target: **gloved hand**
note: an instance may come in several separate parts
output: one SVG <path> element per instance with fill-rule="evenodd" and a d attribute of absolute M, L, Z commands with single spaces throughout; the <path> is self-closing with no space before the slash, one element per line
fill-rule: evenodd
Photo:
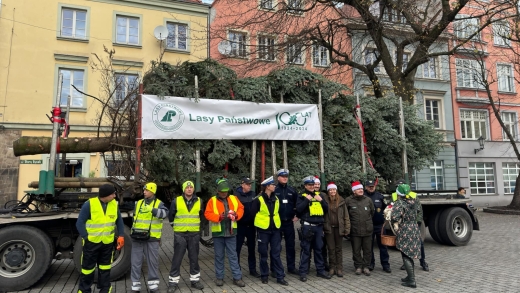
<path fill-rule="evenodd" d="M 123 236 L 119 236 L 117 239 L 117 245 L 116 249 L 119 250 L 124 246 L 124 238 Z"/>
<path fill-rule="evenodd" d="M 398 231 L 399 227 L 398 223 L 397 222 L 393 224 L 394 231 Z"/>
<path fill-rule="evenodd" d="M 143 205 L 142 205 L 140 209 L 140 213 L 150 213 L 152 210 L 153 209 L 151 205 L 145 204 Z"/>
<path fill-rule="evenodd" d="M 219 222 L 220 222 L 225 219 L 225 216 L 223 212 L 222 214 L 220 214 L 219 218 Z"/>

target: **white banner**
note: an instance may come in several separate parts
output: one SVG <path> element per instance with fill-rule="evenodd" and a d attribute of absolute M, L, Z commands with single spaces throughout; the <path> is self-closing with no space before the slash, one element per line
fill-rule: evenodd
<path fill-rule="evenodd" d="M 251 102 L 209 99 L 201 99 L 196 103 L 194 99 L 178 97 L 164 97 L 164 99 L 151 95 L 142 95 L 142 139 L 178 139 L 182 140 L 195 139 L 211 140 L 215 139 L 238 140 L 310 140 L 314 141 L 322 139 L 317 105 L 309 104 L 255 103 Z"/>

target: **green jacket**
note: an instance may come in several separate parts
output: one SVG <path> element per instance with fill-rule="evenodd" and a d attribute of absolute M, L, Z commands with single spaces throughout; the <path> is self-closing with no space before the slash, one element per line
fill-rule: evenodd
<path fill-rule="evenodd" d="M 350 231 L 351 236 L 368 236 L 372 235 L 373 231 L 373 225 L 372 218 L 374 214 L 375 210 L 373 202 L 371 199 L 364 195 L 360 197 L 356 197 L 353 195 L 345 199 L 345 204 L 346 204 L 350 220 Z"/>

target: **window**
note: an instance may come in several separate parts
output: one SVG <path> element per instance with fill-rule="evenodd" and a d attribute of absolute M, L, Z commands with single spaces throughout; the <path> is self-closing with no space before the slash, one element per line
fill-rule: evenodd
<path fill-rule="evenodd" d="M 259 36 L 258 39 L 258 55 L 260 60 L 274 61 L 275 59 L 275 37 L 267 36 Z"/>
<path fill-rule="evenodd" d="M 169 49 L 187 50 L 187 34 L 188 26 L 185 24 L 172 23 L 168 22 L 167 25 L 168 32 L 168 36 L 166 40 L 166 47 Z"/>
<path fill-rule="evenodd" d="M 288 10 L 289 13 L 298 14 L 303 14 L 303 0 L 287 0 L 287 4 Z"/>
<path fill-rule="evenodd" d="M 379 53 L 377 49 L 372 48 L 369 48 L 365 49 L 365 65 L 370 65 L 375 63 L 377 58 L 379 57 Z M 374 72 L 379 73 L 380 71 L 380 62 L 377 67 L 374 68 Z"/>
<path fill-rule="evenodd" d="M 403 73 L 406 68 L 407 68 L 410 55 L 409 53 L 403 53 L 402 66 L 401 72 L 402 71 Z M 397 64 L 397 51 L 395 54 L 395 60 Z"/>
<path fill-rule="evenodd" d="M 501 112 L 501 116 L 502 120 L 503 121 L 505 126 L 509 131 L 516 141 L 518 133 L 517 128 L 518 120 L 517 120 L 515 112 Z M 502 131 L 503 135 L 503 140 L 510 140 L 507 136 L 505 131 Z"/>
<path fill-rule="evenodd" d="M 434 190 L 443 190 L 444 188 L 444 180 L 443 161 L 441 160 L 436 160 L 438 161 L 433 161 L 430 167 L 431 188 Z"/>
<path fill-rule="evenodd" d="M 476 18 L 472 18 L 468 15 L 457 15 L 456 18 L 457 19 L 453 24 L 455 36 L 461 39 L 469 39 L 472 35 L 476 33 L 472 38 L 474 40 L 479 40 L 480 38 L 479 33 L 476 32 L 479 30 L 479 20 Z"/>
<path fill-rule="evenodd" d="M 313 48 L 313 65 L 316 66 L 326 67 L 329 66 L 329 63 L 328 56 L 329 58 L 328 49 L 323 46 L 314 43 Z"/>
<path fill-rule="evenodd" d="M 437 78 L 437 58 L 435 57 L 430 57 L 428 60 L 428 62 L 423 64 L 423 77 L 426 78 Z"/>
<path fill-rule="evenodd" d="M 60 67 L 59 72 L 63 76 L 62 81 L 62 85 L 60 97 L 60 106 L 67 106 L 67 102 L 69 95 L 71 98 L 71 107 L 84 107 L 83 96 L 82 94 L 75 90 L 72 86 L 73 85 L 80 90 L 83 91 L 84 87 L 84 70 L 69 69 L 61 68 Z"/>
<path fill-rule="evenodd" d="M 273 10 L 274 8 L 274 0 L 260 0 L 260 6 L 262 9 Z"/>
<path fill-rule="evenodd" d="M 493 34 L 494 44 L 500 46 L 507 46 L 511 45 L 511 42 L 509 38 L 511 37 L 511 30 L 509 22 L 505 21 L 501 21 L 493 23 Z"/>
<path fill-rule="evenodd" d="M 434 126 L 437 130 L 441 128 L 441 101 L 439 100 L 427 99 L 425 101 L 425 116 L 426 120 L 431 121 L 433 121 Z"/>
<path fill-rule="evenodd" d="M 396 23 L 401 23 L 405 24 L 406 22 L 406 18 L 402 15 L 401 11 L 399 11 L 390 7 L 385 7 L 383 13 L 383 20 L 386 21 Z"/>
<path fill-rule="evenodd" d="M 137 18 L 117 15 L 116 20 L 116 43 L 124 44 L 139 45 L 139 24 L 140 20 Z"/>
<path fill-rule="evenodd" d="M 304 63 L 303 58 L 303 44 L 299 42 L 295 42 L 293 43 L 288 45 L 287 50 L 287 62 L 289 63 L 298 64 L 302 64 Z"/>
<path fill-rule="evenodd" d="M 411 174 L 411 179 L 410 186 L 411 190 L 417 190 L 417 185 L 418 187 L 417 180 L 417 171 L 415 170 L 413 170 Z"/>
<path fill-rule="evenodd" d="M 497 64 L 498 87 L 498 90 L 504 92 L 514 92 L 514 79 L 513 75 L 512 66 L 508 64 Z"/>
<path fill-rule="evenodd" d="M 494 163 L 490 163 L 470 162 L 468 167 L 469 171 L 470 186 L 471 194 L 495 194 L 495 182 L 494 167 Z"/>
<path fill-rule="evenodd" d="M 513 194 L 515 190 L 516 184 L 516 179 L 520 171 L 520 167 L 519 164 L 515 163 L 502 163 L 503 176 L 504 188 L 504 193 L 507 194 Z"/>
<path fill-rule="evenodd" d="M 233 56 L 240 57 L 246 57 L 246 33 L 240 32 L 235 32 L 231 31 L 228 33 L 228 37 L 231 44 L 231 50 L 230 54 Z"/>
<path fill-rule="evenodd" d="M 86 39 L 86 21 L 87 11 L 67 8 L 62 8 L 61 29 L 61 36 L 64 37 L 83 39 Z"/>
<path fill-rule="evenodd" d="M 481 135 L 484 139 L 487 138 L 487 111 L 469 110 L 461 110 L 460 115 L 461 133 L 462 139 L 472 139 L 477 140 Z"/>
<path fill-rule="evenodd" d="M 138 85 L 139 87 L 138 80 L 138 75 L 128 74 L 115 74 L 116 82 L 116 89 L 114 103 L 114 107 L 120 107 L 130 103 L 130 100 L 135 99 L 137 95 Z"/>
<path fill-rule="evenodd" d="M 456 68 L 457 86 L 461 87 L 474 88 L 483 88 L 482 72 L 482 68 L 480 63 L 476 60 L 462 59 L 456 59 Z"/>

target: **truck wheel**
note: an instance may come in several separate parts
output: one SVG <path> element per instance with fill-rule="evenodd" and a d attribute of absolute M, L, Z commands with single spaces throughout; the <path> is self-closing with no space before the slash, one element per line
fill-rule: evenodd
<path fill-rule="evenodd" d="M 131 258 L 132 240 L 130 236 L 130 229 L 125 226 L 125 232 L 124 234 L 125 244 L 120 251 L 116 250 L 117 244 L 114 240 L 114 258 L 111 266 L 110 277 L 111 281 L 117 280 L 122 277 L 128 272 L 131 267 Z M 74 246 L 74 254 L 73 252 L 74 263 L 77 271 L 81 273 L 81 265 L 82 247 L 83 245 L 81 237 L 78 237 Z M 95 280 L 97 280 L 97 268 L 94 273 L 95 275 Z"/>
<path fill-rule="evenodd" d="M 425 225 L 426 224 L 422 223 L 421 224 L 419 227 L 421 239 L 424 243 L 424 241 L 426 233 Z"/>
<path fill-rule="evenodd" d="M 432 213 L 431 215 L 428 219 L 428 228 L 430 235 L 437 243 L 441 244 L 445 244 L 445 242 L 441 237 L 439 233 L 439 221 L 440 215 L 443 210 L 442 210 Z"/>
<path fill-rule="evenodd" d="M 440 216 L 439 223 L 439 233 L 442 238 L 448 245 L 459 246 L 463 246 L 467 244 L 471 239 L 473 230 L 471 217 L 465 210 L 459 207 L 453 207 L 448 209 L 444 210 Z"/>
<path fill-rule="evenodd" d="M 16 291 L 25 289 L 31 286 L 41 279 L 51 264 L 53 247 L 49 236 L 39 229 L 31 226 L 19 225 L 15 225 L 0 229 L 0 281 L 2 291 Z"/>

